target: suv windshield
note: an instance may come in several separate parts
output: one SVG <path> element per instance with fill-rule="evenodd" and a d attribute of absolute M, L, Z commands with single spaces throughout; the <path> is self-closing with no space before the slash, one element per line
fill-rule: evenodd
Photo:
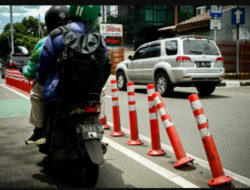
<path fill-rule="evenodd" d="M 183 40 L 183 42 L 184 54 L 195 55 L 205 54 L 206 55 L 219 55 L 219 53 L 216 47 L 212 41 L 208 40 Z"/>

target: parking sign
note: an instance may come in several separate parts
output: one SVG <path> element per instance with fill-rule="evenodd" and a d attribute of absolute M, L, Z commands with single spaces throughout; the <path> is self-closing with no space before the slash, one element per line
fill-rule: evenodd
<path fill-rule="evenodd" d="M 220 5 L 211 5 L 210 8 L 210 17 L 222 17 L 222 6 Z"/>

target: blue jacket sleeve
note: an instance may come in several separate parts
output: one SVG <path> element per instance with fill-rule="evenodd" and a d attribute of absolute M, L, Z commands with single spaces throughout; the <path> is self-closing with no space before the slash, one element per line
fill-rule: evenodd
<path fill-rule="evenodd" d="M 55 74 L 56 72 L 56 61 L 60 52 L 63 50 L 64 46 L 64 45 L 62 42 L 62 35 L 58 36 L 52 41 L 49 35 L 43 47 L 43 49 L 39 57 L 39 62 L 37 65 L 37 77 L 36 77 L 38 81 L 41 85 L 44 85 L 45 81 L 48 77 L 51 74 Z"/>

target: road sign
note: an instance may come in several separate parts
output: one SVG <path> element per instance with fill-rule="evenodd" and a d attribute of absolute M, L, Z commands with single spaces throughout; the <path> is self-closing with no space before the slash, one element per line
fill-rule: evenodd
<path fill-rule="evenodd" d="M 245 8 L 235 8 L 231 9 L 231 21 L 232 25 L 245 24 Z"/>
<path fill-rule="evenodd" d="M 221 29 L 221 20 L 219 19 L 210 19 L 210 29 L 214 29 L 219 30 Z"/>
<path fill-rule="evenodd" d="M 222 17 L 222 6 L 220 5 L 211 5 L 210 8 L 210 17 Z"/>

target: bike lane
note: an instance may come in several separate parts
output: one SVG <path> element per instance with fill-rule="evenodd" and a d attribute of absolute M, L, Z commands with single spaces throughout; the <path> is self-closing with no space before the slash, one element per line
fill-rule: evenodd
<path fill-rule="evenodd" d="M 66 171 L 57 171 L 54 167 L 49 164 L 47 157 L 39 152 L 37 146 L 29 146 L 25 145 L 24 141 L 27 136 L 29 136 L 33 129 L 33 126 L 28 122 L 31 105 L 28 96 L 18 92 L 0 83 L 0 169 L 0 188 L 42 188 L 73 187 L 78 187 L 73 180 L 60 173 Z M 99 179 L 96 185 L 97 188 L 131 188 L 135 187 L 146 188 L 154 188 L 181 187 L 161 176 L 140 164 L 139 164 L 129 157 L 125 156 L 115 149 L 109 146 L 106 154 L 104 155 L 105 161 L 100 167 L 99 175 Z"/>

